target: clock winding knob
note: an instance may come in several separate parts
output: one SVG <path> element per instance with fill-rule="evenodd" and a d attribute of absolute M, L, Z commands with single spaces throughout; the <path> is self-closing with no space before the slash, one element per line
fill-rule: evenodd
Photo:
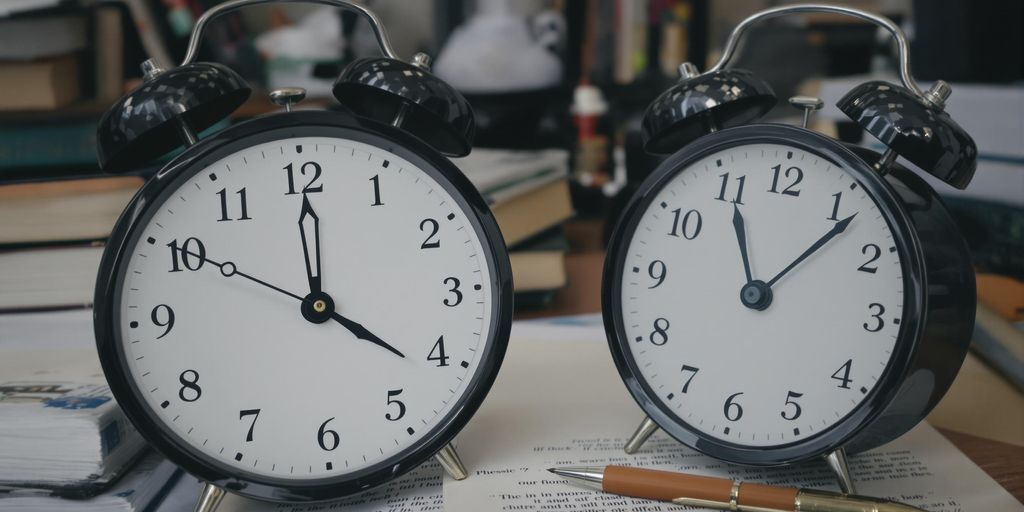
<path fill-rule="evenodd" d="M 302 101 L 306 96 L 307 92 L 304 88 L 298 87 L 284 87 L 274 89 L 269 92 L 269 96 L 272 103 L 279 106 L 283 106 L 288 113 L 292 110 L 292 106 Z"/>

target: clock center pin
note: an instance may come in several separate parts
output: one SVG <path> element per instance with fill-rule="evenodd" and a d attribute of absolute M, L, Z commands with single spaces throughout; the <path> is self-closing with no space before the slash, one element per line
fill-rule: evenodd
<path fill-rule="evenodd" d="M 751 309 L 762 311 L 768 308 L 772 301 L 773 295 L 770 287 L 764 281 L 756 280 L 745 284 L 741 289 L 740 294 L 740 298 L 743 305 Z"/>

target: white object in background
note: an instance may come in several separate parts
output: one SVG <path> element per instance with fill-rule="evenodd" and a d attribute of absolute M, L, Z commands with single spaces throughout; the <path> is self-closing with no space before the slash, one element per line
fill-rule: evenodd
<path fill-rule="evenodd" d="M 434 66 L 434 72 L 457 89 L 469 93 L 502 93 L 542 89 L 555 86 L 562 80 L 562 63 L 550 48 L 559 46 L 564 30 L 564 21 L 556 14 L 546 13 L 529 20 L 513 14 L 505 0 L 486 0 L 479 3 L 478 12 L 463 25 L 456 28 L 442 50 Z"/>
<path fill-rule="evenodd" d="M 330 97 L 335 77 L 319 78 L 312 75 L 316 65 L 323 62 L 335 62 L 340 59 L 345 45 L 342 35 L 341 20 L 337 10 L 331 6 L 312 11 L 300 20 L 297 24 L 268 31 L 256 38 L 255 45 L 262 55 L 268 60 L 267 79 L 269 88 L 290 87 L 303 87 L 310 97 Z"/>

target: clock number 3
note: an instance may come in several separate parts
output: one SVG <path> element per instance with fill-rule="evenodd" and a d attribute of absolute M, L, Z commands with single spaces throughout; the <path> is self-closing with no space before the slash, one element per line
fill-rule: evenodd
<path fill-rule="evenodd" d="M 443 299 L 443 304 L 449 307 L 454 307 L 459 305 L 463 299 L 463 295 L 459 288 L 460 284 L 460 280 L 454 277 L 446 277 L 443 282 L 446 285 L 451 285 L 451 287 L 448 291 L 454 295 L 454 298 L 447 298 Z"/>
<path fill-rule="evenodd" d="M 877 309 L 877 313 L 874 313 L 870 316 L 877 321 L 871 327 L 868 322 L 863 323 L 863 328 L 869 332 L 879 332 L 884 326 L 884 321 L 881 316 L 885 313 L 885 307 L 878 303 L 873 303 L 869 305 L 869 310 Z"/>

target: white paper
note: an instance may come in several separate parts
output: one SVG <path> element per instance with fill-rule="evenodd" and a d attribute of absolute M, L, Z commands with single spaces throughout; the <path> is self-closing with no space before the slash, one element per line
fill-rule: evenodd
<path fill-rule="evenodd" d="M 822 462 L 787 468 L 752 468 L 733 466 L 696 453 L 659 432 L 635 455 L 626 455 L 621 448 L 644 415 L 629 395 L 613 366 L 598 316 L 591 316 L 514 324 L 510 346 L 497 381 L 480 410 L 460 436 L 459 450 L 471 476 L 462 482 L 445 479 L 444 493 L 447 511 L 504 510 L 516 511 L 553 510 L 675 511 L 682 508 L 669 504 L 614 496 L 574 487 L 545 470 L 554 466 L 619 464 L 671 470 L 771 484 L 837 490 L 834 479 Z M 898 440 L 868 453 L 853 456 L 851 462 L 858 493 L 895 499 L 938 512 L 985 511 L 1021 511 L 1024 507 L 930 426 L 924 423 Z"/>

